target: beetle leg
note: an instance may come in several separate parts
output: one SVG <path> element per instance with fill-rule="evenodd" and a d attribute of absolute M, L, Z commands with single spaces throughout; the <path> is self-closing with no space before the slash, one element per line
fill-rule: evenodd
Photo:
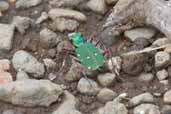
<path fill-rule="evenodd" d="M 81 62 L 76 56 L 70 55 L 74 61 L 79 62 L 77 63 L 81 63 Z"/>
<path fill-rule="evenodd" d="M 92 42 L 93 41 L 93 37 L 89 37 L 87 40 L 87 42 Z"/>

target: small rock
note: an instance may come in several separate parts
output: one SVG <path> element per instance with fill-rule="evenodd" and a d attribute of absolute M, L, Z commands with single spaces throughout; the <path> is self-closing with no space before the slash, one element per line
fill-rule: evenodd
<path fill-rule="evenodd" d="M 148 93 L 145 93 L 141 94 L 132 98 L 129 102 L 129 104 L 132 108 L 133 107 L 140 104 L 145 103 L 150 103 L 154 102 L 154 99 L 152 94 Z"/>
<path fill-rule="evenodd" d="M 43 0 L 17 0 L 16 4 L 16 8 L 28 8 L 39 5 L 42 1 Z"/>
<path fill-rule="evenodd" d="M 118 0 L 105 0 L 108 5 L 112 5 L 118 2 Z"/>
<path fill-rule="evenodd" d="M 170 54 L 171 52 L 171 47 L 166 47 L 164 50 L 164 52 L 166 52 Z"/>
<path fill-rule="evenodd" d="M 98 93 L 100 89 L 97 83 L 94 81 L 90 79 L 86 78 L 81 78 L 78 83 L 77 88 L 78 91 L 83 94 L 90 95 L 97 95 L 97 93 Z"/>
<path fill-rule="evenodd" d="M 156 114 L 160 114 L 159 107 L 155 105 L 151 104 L 142 104 L 134 108 L 133 114 Z M 154 112 L 155 112 L 156 113 L 154 113 Z"/>
<path fill-rule="evenodd" d="M 114 68 L 115 72 L 115 73 L 119 75 L 121 68 L 122 61 L 121 57 L 117 56 L 116 57 L 112 57 L 112 58 L 108 60 L 107 66 L 110 71 L 113 71 Z"/>
<path fill-rule="evenodd" d="M 161 110 L 161 113 L 164 114 L 171 114 L 171 106 L 169 105 L 164 105 Z"/>
<path fill-rule="evenodd" d="M 97 95 L 98 100 L 104 103 L 112 100 L 117 96 L 117 95 L 118 94 L 113 91 L 107 88 L 105 88 L 101 90 L 100 91 Z"/>
<path fill-rule="evenodd" d="M 160 83 L 166 86 L 169 85 L 169 80 L 161 80 Z"/>
<path fill-rule="evenodd" d="M 62 39 L 61 36 L 58 35 L 54 32 L 49 29 L 45 28 L 44 29 L 40 31 L 40 40 L 42 44 L 43 47 L 47 47 L 51 48 L 57 45 L 57 42 L 58 44 L 61 40 Z"/>
<path fill-rule="evenodd" d="M 137 75 L 142 72 L 144 68 L 144 64 L 146 63 L 146 59 L 144 55 L 140 54 L 136 55 L 132 55 L 124 57 L 123 56 L 122 62 L 123 60 L 122 65 L 122 70 L 126 73 L 130 75 L 136 76 Z"/>
<path fill-rule="evenodd" d="M 57 30 L 61 32 L 68 31 L 74 31 L 79 25 L 79 24 L 76 20 L 70 19 L 61 18 L 57 18 L 52 24 L 51 27 L 54 29 L 52 30 Z"/>
<path fill-rule="evenodd" d="M 8 2 L 4 1 L 0 1 L 0 12 L 1 12 L 5 11 L 9 9 L 9 6 Z"/>
<path fill-rule="evenodd" d="M 107 47 L 105 48 L 109 48 L 118 42 L 119 38 L 118 37 L 119 35 L 112 31 L 110 30 L 113 28 L 107 28 L 105 29 L 99 34 L 101 39 L 103 42 L 103 44 Z"/>
<path fill-rule="evenodd" d="M 95 114 L 128 114 L 128 111 L 126 107 L 123 103 L 116 102 L 114 101 L 109 101 L 111 102 L 107 102 L 104 107 L 103 107 L 99 109 L 98 110 Z"/>
<path fill-rule="evenodd" d="M 159 80 L 159 81 L 163 80 L 167 78 L 169 74 L 168 73 L 165 69 L 161 70 L 156 73 L 156 75 Z"/>
<path fill-rule="evenodd" d="M 74 96 L 70 93 L 67 91 L 65 91 L 64 94 L 64 98 L 62 103 L 58 108 L 57 110 L 52 113 L 53 114 L 81 114 L 76 108 L 79 106 L 78 101 L 75 97 L 76 96 Z"/>
<path fill-rule="evenodd" d="M 47 53 L 48 55 L 48 57 L 53 58 L 55 58 L 56 54 L 56 49 L 49 49 Z"/>
<path fill-rule="evenodd" d="M 163 37 L 165 38 L 160 38 L 155 41 L 154 41 L 152 45 L 155 46 L 162 46 L 170 43 L 170 42 L 169 38 L 167 38 Z"/>
<path fill-rule="evenodd" d="M 142 37 L 147 39 L 151 39 L 155 34 L 156 32 L 157 31 L 151 28 L 136 28 L 131 30 L 125 31 L 124 35 L 130 39 L 130 40 L 134 42 L 135 40 L 135 39 L 139 38 L 143 38 Z"/>
<path fill-rule="evenodd" d="M 46 12 L 42 12 L 40 17 L 37 19 L 36 24 L 39 24 L 48 19 L 48 14 Z"/>
<path fill-rule="evenodd" d="M 139 79 L 140 81 L 149 82 L 153 80 L 154 76 L 152 73 L 141 73 L 139 77 Z"/>
<path fill-rule="evenodd" d="M 68 41 L 64 40 L 65 41 L 62 41 L 58 44 L 57 49 L 58 54 L 59 53 L 63 52 L 63 49 L 74 50 L 73 45 L 71 45 Z"/>
<path fill-rule="evenodd" d="M 70 68 L 66 75 L 65 76 L 65 80 L 72 82 L 70 81 L 76 81 L 80 79 L 81 77 L 81 71 L 83 71 L 83 67 L 82 66 L 75 63 L 73 63 Z"/>
<path fill-rule="evenodd" d="M 142 49 L 146 47 L 150 44 L 148 40 L 145 38 L 137 38 L 136 40 L 135 38 L 134 45 L 136 45 L 136 47 L 139 47 L 137 48 Z"/>
<path fill-rule="evenodd" d="M 171 103 L 171 90 L 170 90 L 168 91 L 164 94 L 164 95 L 163 99 L 165 103 Z"/>
<path fill-rule="evenodd" d="M 15 30 L 14 26 L 7 24 L 0 24 L 0 53 L 5 51 L 9 51 L 12 47 L 12 43 L 14 34 L 14 28 Z"/>
<path fill-rule="evenodd" d="M 25 80 L 17 81 L 7 84 L 3 85 L 0 86 L 0 100 L 6 102 L 14 104 L 12 105 L 17 105 L 29 107 L 41 106 L 45 106 L 47 107 L 54 102 L 56 102 L 59 98 L 59 97 L 63 92 L 62 88 L 58 85 L 51 82 L 47 80 L 38 80 L 29 79 Z"/>
<path fill-rule="evenodd" d="M 16 76 L 16 80 L 22 80 L 29 79 L 29 77 L 27 73 L 21 70 L 21 71 L 18 72 Z"/>
<path fill-rule="evenodd" d="M 149 112 L 149 114 L 161 114 L 159 110 L 158 108 L 158 110 L 154 109 L 151 109 Z"/>
<path fill-rule="evenodd" d="M 56 65 L 56 64 L 52 59 L 46 58 L 44 59 L 43 60 L 43 61 L 47 69 L 55 69 Z"/>
<path fill-rule="evenodd" d="M 0 62 L 0 70 L 6 71 L 10 69 L 10 61 L 7 59 L 1 59 Z"/>
<path fill-rule="evenodd" d="M 170 54 L 162 51 L 158 52 L 157 52 L 155 56 L 155 67 L 160 68 L 165 66 L 166 64 L 167 66 L 170 61 L 171 59 L 170 57 Z"/>
<path fill-rule="evenodd" d="M 32 19 L 31 21 L 31 19 L 27 17 L 15 16 L 13 19 L 12 25 L 13 24 L 21 34 L 24 34 L 31 24 Z"/>
<path fill-rule="evenodd" d="M 87 20 L 87 17 L 83 14 L 77 11 L 73 10 L 58 8 L 56 9 L 51 9 L 48 13 L 49 17 L 54 21 L 58 18 L 62 17 L 65 18 L 71 18 L 79 21 L 83 21 L 83 22 Z"/>
<path fill-rule="evenodd" d="M 0 85 L 7 84 L 7 83 L 11 83 L 13 81 L 12 76 L 11 74 L 5 71 L 0 70 Z"/>
<path fill-rule="evenodd" d="M 116 75 L 112 73 L 105 73 L 107 74 L 102 74 L 98 75 L 98 80 L 101 85 L 105 87 L 110 86 L 113 84 L 114 84 L 116 77 Z"/>
<path fill-rule="evenodd" d="M 6 71 L 10 69 L 10 61 L 6 59 L 2 59 L 1 61 L 0 59 L 0 85 L 3 84 L 11 83 L 13 81 L 12 76 L 11 74 Z"/>
<path fill-rule="evenodd" d="M 44 77 L 43 76 L 45 71 L 44 66 L 42 63 L 38 62 L 38 60 L 30 54 L 28 52 L 21 50 L 19 51 L 18 51 L 13 55 L 12 62 L 13 66 L 17 71 L 21 70 L 25 71 L 25 72 L 33 75 L 33 77 L 38 78 Z"/>
<path fill-rule="evenodd" d="M 90 0 L 87 4 L 88 8 L 89 8 L 93 11 L 97 13 L 103 14 L 107 11 L 107 7 L 105 3 L 105 0 Z"/>

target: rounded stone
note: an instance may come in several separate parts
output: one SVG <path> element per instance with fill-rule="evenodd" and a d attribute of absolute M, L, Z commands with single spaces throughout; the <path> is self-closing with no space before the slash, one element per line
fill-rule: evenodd
<path fill-rule="evenodd" d="M 97 95 L 98 100 L 104 103 L 108 101 L 112 101 L 117 95 L 117 93 L 116 93 L 110 89 L 106 88 L 105 88 L 101 90 L 100 91 Z"/>
<path fill-rule="evenodd" d="M 98 75 L 98 80 L 101 85 L 105 87 L 110 86 L 113 84 L 114 84 L 116 77 L 116 75 L 112 73 L 105 73 L 107 74 L 102 74 Z"/>
<path fill-rule="evenodd" d="M 170 54 L 166 52 L 162 51 L 158 52 L 157 52 L 155 56 L 155 67 L 159 68 L 163 67 L 169 63 L 171 59 L 170 56 Z"/>

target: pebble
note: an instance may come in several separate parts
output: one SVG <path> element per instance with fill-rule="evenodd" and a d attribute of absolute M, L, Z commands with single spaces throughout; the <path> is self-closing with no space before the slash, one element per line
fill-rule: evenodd
<path fill-rule="evenodd" d="M 77 88 L 78 91 L 83 94 L 88 95 L 97 95 L 100 89 L 97 83 L 94 81 L 90 79 L 86 78 L 81 78 L 78 83 Z"/>
<path fill-rule="evenodd" d="M 22 80 L 29 79 L 29 75 L 25 72 L 21 70 L 22 71 L 18 71 L 16 76 L 16 80 Z"/>
<path fill-rule="evenodd" d="M 42 12 L 40 17 L 36 20 L 36 24 L 41 24 L 41 23 L 49 18 L 47 12 Z"/>
<path fill-rule="evenodd" d="M 159 80 L 159 81 L 164 80 L 169 76 L 168 72 L 164 69 L 159 71 L 156 73 L 156 75 Z"/>
<path fill-rule="evenodd" d="M 148 46 L 149 46 L 150 42 L 145 38 L 137 38 L 136 40 L 135 38 L 134 45 L 135 46 L 139 49 L 143 49 Z"/>
<path fill-rule="evenodd" d="M 110 101 L 106 103 L 105 106 L 99 109 L 98 110 L 95 114 L 128 114 L 128 111 L 126 107 L 123 103 L 112 101 Z"/>
<path fill-rule="evenodd" d="M 161 110 L 161 113 L 164 114 L 171 114 L 171 106 L 169 105 L 164 105 Z"/>
<path fill-rule="evenodd" d="M 9 5 L 8 2 L 4 1 L 0 1 L 0 12 L 7 11 L 9 9 Z"/>
<path fill-rule="evenodd" d="M 54 32 L 47 28 L 45 28 L 41 30 L 40 33 L 40 38 L 41 46 L 47 48 L 52 48 L 56 46 L 62 39 L 60 35 L 58 35 Z"/>
<path fill-rule="evenodd" d="M 56 30 L 60 32 L 69 31 L 74 31 L 77 27 L 78 29 L 79 24 L 76 20 L 70 19 L 61 18 L 58 18 L 52 23 L 51 28 L 52 26 L 53 30 Z"/>
<path fill-rule="evenodd" d="M 132 107 L 136 106 L 143 103 L 153 103 L 154 102 L 154 98 L 152 94 L 150 93 L 144 93 L 142 94 L 141 94 L 132 98 L 129 102 L 129 105 Z"/>
<path fill-rule="evenodd" d="M 160 83 L 166 86 L 170 85 L 169 84 L 169 80 L 161 80 Z"/>
<path fill-rule="evenodd" d="M 64 76 L 65 80 L 70 81 L 68 82 L 76 81 L 80 79 L 82 75 L 81 76 L 81 71 L 83 71 L 83 67 L 81 65 L 74 63 L 73 62 L 69 70 L 65 76 L 65 78 Z"/>
<path fill-rule="evenodd" d="M 102 88 L 104 89 L 101 89 L 99 93 L 97 95 L 97 99 L 103 103 L 110 101 L 112 101 L 117 95 L 117 93 L 113 91 L 112 90 L 107 88 Z"/>
<path fill-rule="evenodd" d="M 68 91 L 64 91 L 64 98 L 62 104 L 60 104 L 58 108 L 53 112 L 51 113 L 54 114 L 80 114 L 82 113 L 78 111 L 77 108 L 79 106 L 78 101 L 75 97 L 76 96 L 74 96 L 70 93 Z"/>
<path fill-rule="evenodd" d="M 154 76 L 152 73 L 141 73 L 139 77 L 139 80 L 145 82 L 149 82 L 153 80 Z"/>
<path fill-rule="evenodd" d="M 119 38 L 118 39 L 118 34 L 114 33 L 116 32 L 111 31 L 111 28 L 107 28 L 105 29 L 99 34 L 101 38 L 101 39 L 103 42 L 103 44 L 107 47 L 105 48 L 109 48 L 118 42 Z"/>
<path fill-rule="evenodd" d="M 57 55 L 64 52 L 64 50 L 73 50 L 73 52 L 75 47 L 71 44 L 72 43 L 66 40 L 64 40 L 60 42 L 57 46 Z"/>
<path fill-rule="evenodd" d="M 160 38 L 154 41 L 152 45 L 155 46 L 162 46 L 170 43 L 170 42 L 169 38 L 163 37 L 165 38 Z"/>
<path fill-rule="evenodd" d="M 9 72 L 6 71 L 10 69 L 10 61 L 6 59 L 1 59 L 0 62 L 0 85 L 7 84 L 7 83 L 11 83 L 13 81 L 12 76 Z"/>
<path fill-rule="evenodd" d="M 15 30 L 14 26 L 13 26 L 9 24 L 4 24 L 0 23 L 0 53 L 5 52 L 11 50 L 12 46 L 12 43 L 14 34 L 14 30 Z"/>
<path fill-rule="evenodd" d="M 12 23 L 17 29 L 21 34 L 24 34 L 29 27 L 30 27 L 32 20 L 28 17 L 14 16 L 13 19 Z"/>
<path fill-rule="evenodd" d="M 160 114 L 159 107 L 153 104 L 142 104 L 134 108 L 133 114 Z"/>
<path fill-rule="evenodd" d="M 0 86 L 0 100 L 6 102 L 11 103 L 14 105 L 18 105 L 28 107 L 43 106 L 47 107 L 54 102 L 56 102 L 59 98 L 61 94 L 62 96 L 63 91 L 61 87 L 58 85 L 53 83 L 48 80 L 40 80 L 29 79 L 25 80 L 17 81 L 7 84 L 3 85 Z"/>
<path fill-rule="evenodd" d="M 164 50 L 164 52 L 166 52 L 170 54 L 171 54 L 171 47 L 166 47 Z"/>
<path fill-rule="evenodd" d="M 142 38 L 151 39 L 155 34 L 156 32 L 157 31 L 151 28 L 136 28 L 134 29 L 130 29 L 132 30 L 125 31 L 124 35 L 130 39 L 130 40 L 134 42 L 137 38 Z"/>
<path fill-rule="evenodd" d="M 42 1 L 43 0 L 17 0 L 16 4 L 16 8 L 28 8 L 39 5 Z"/>
<path fill-rule="evenodd" d="M 0 70 L 0 85 L 7 84 L 7 83 L 11 83 L 13 81 L 12 76 L 9 72 L 4 71 Z"/>
<path fill-rule="evenodd" d="M 67 18 L 71 18 L 76 20 L 79 21 L 85 22 L 87 19 L 87 17 L 82 13 L 75 10 L 65 9 L 59 8 L 55 8 L 57 9 L 51 9 L 48 13 L 49 17 L 54 21 L 58 18 L 62 18 L 60 17 Z"/>
<path fill-rule="evenodd" d="M 102 86 L 107 87 L 113 85 L 116 79 L 116 75 L 112 73 L 105 73 L 107 74 L 102 74 L 98 75 L 98 78 L 97 78 L 99 82 Z"/>
<path fill-rule="evenodd" d="M 56 54 L 56 49 L 49 49 L 47 53 L 48 57 L 53 58 L 55 58 Z"/>
<path fill-rule="evenodd" d="M 107 7 L 105 1 L 106 0 L 90 0 L 87 4 L 88 9 L 89 8 L 96 13 L 103 14 L 107 11 Z"/>
<path fill-rule="evenodd" d="M 160 51 L 156 53 L 155 58 L 155 67 L 160 68 L 166 66 L 164 65 L 168 65 L 171 59 L 170 54 L 166 52 L 162 51 Z"/>
<path fill-rule="evenodd" d="M 169 90 L 164 94 L 163 99 L 163 101 L 166 103 L 171 103 L 171 90 Z"/>
<path fill-rule="evenodd" d="M 0 59 L 0 70 L 6 71 L 10 69 L 10 61 L 7 59 Z"/>
<path fill-rule="evenodd" d="M 12 61 L 13 66 L 17 71 L 21 70 L 25 71 L 25 72 L 30 74 L 35 78 L 40 78 L 44 77 L 44 75 L 45 69 L 43 64 L 39 62 L 36 58 L 29 53 L 25 51 L 21 50 L 17 51 L 13 56 Z"/>
<path fill-rule="evenodd" d="M 140 74 L 143 70 L 144 69 L 144 65 L 146 62 L 146 57 L 144 55 L 140 54 L 136 55 L 132 55 L 128 56 L 122 58 L 122 69 L 123 71 L 131 76 L 135 76 Z"/>
<path fill-rule="evenodd" d="M 55 69 L 56 65 L 56 62 L 51 59 L 47 58 L 43 59 L 44 64 L 46 67 L 46 69 L 50 70 L 51 69 Z"/>

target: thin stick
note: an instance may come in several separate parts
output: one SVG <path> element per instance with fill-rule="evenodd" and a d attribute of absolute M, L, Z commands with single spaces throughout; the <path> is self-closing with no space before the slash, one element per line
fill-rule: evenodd
<path fill-rule="evenodd" d="M 149 47 L 142 50 L 137 51 L 133 51 L 121 54 L 120 56 L 126 56 L 140 54 L 150 52 L 156 50 L 165 48 L 170 47 L 171 47 L 171 44 L 165 44 L 167 45 L 158 46 L 160 47 L 156 47 L 152 48 L 154 47 Z"/>

